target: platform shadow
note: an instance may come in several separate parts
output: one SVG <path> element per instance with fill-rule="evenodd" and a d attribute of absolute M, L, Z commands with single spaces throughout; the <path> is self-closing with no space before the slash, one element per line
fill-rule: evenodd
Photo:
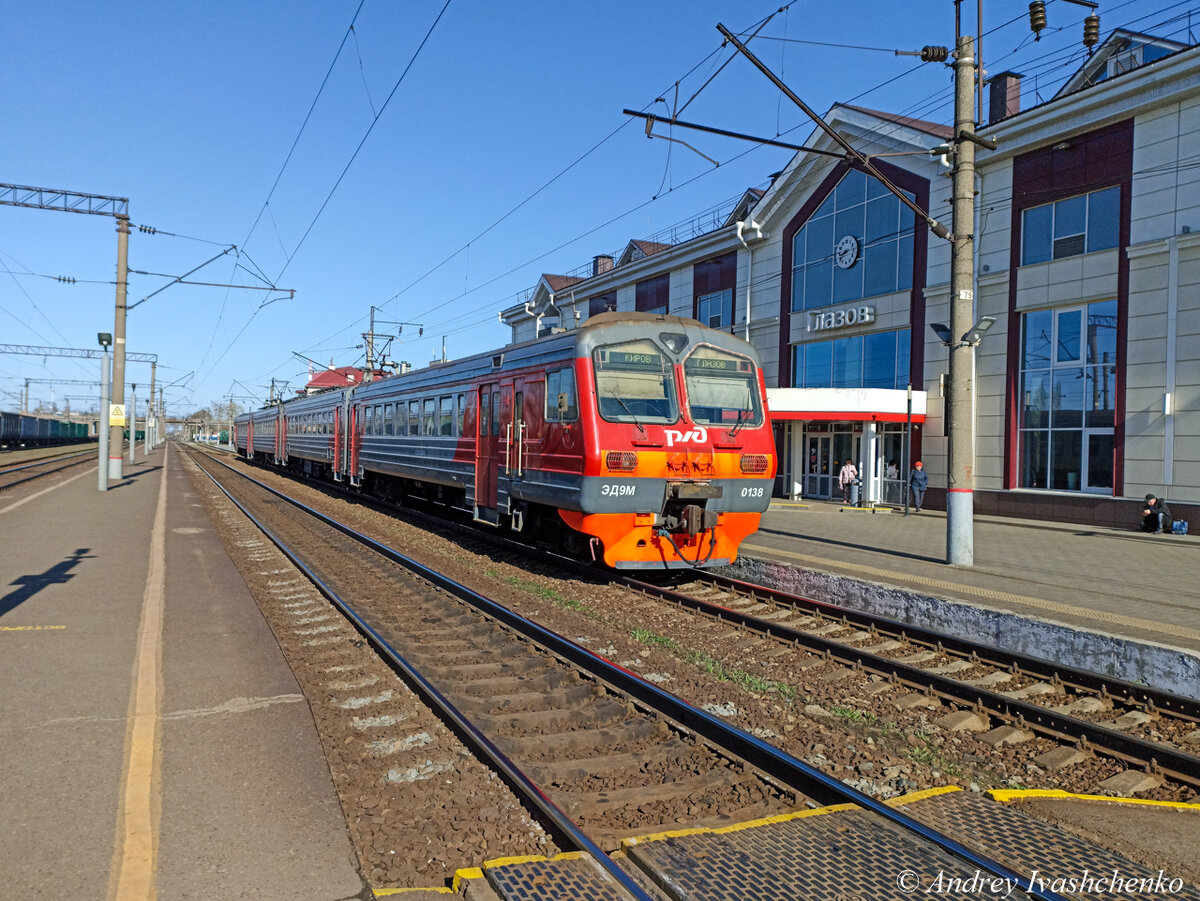
<path fill-rule="evenodd" d="M 20 576 L 9 584 L 19 586 L 0 599 L 0 617 L 8 613 L 42 590 L 52 585 L 66 583 L 75 575 L 71 572 L 82 560 L 94 558 L 88 555 L 90 548 L 79 548 L 69 557 L 51 567 L 43 573 Z"/>
<path fill-rule="evenodd" d="M 766 533 L 788 538 L 816 542 L 828 545 L 873 552 L 912 560 L 942 564 L 947 563 L 946 558 L 888 549 L 874 545 L 839 540 L 812 535 L 807 535 L 791 532 L 760 527 L 759 532 Z"/>

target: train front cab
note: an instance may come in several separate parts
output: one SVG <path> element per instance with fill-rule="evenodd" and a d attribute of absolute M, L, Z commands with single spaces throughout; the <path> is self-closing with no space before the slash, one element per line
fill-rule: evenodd
<path fill-rule="evenodd" d="M 621 336 L 580 359 L 581 408 L 584 420 L 594 424 L 577 509 L 559 513 L 570 527 L 599 540 L 605 563 L 616 568 L 680 568 L 724 565 L 735 560 L 740 542 L 755 531 L 769 503 L 775 468 L 773 438 L 765 402 L 765 386 L 751 346 L 736 338 L 699 329 L 689 320 L 667 319 L 651 334 Z"/>

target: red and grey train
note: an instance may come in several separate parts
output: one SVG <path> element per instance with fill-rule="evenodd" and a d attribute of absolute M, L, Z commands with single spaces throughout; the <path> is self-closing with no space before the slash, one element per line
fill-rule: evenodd
<path fill-rule="evenodd" d="M 743 539 L 755 531 L 769 503 L 775 470 L 775 452 L 761 368 L 751 344 L 690 319 L 648 313 L 604 313 L 576 328 L 467 358 L 283 402 L 239 417 L 234 428 L 237 450 L 246 457 L 307 474 L 343 481 L 385 498 L 420 497 L 473 511 L 475 520 L 512 529 L 569 552 L 623 570 L 722 566 L 733 561 Z"/>

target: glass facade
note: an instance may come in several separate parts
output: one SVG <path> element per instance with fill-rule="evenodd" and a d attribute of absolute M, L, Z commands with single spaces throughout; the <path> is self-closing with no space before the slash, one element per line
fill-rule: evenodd
<path fill-rule="evenodd" d="M 915 219 L 914 214 L 879 182 L 859 171 L 850 170 L 792 239 L 792 311 L 813 309 L 912 288 Z"/>
<path fill-rule="evenodd" d="M 1117 302 L 1113 300 L 1074 307 L 1030 312 L 1022 316 L 1020 437 L 1021 487 L 1055 490 L 1112 492 L 1113 486 L 1113 434 L 1115 418 L 1117 355 Z"/>
<path fill-rule="evenodd" d="M 793 387 L 810 388 L 871 388 L 904 389 L 910 381 L 910 330 L 900 330 L 854 335 L 827 341 L 795 345 L 793 349 Z"/>

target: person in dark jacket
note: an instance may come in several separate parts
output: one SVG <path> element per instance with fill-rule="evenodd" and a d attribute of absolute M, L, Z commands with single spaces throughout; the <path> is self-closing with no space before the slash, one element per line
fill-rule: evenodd
<path fill-rule="evenodd" d="M 1142 522 L 1141 527 L 1143 531 L 1156 534 L 1171 532 L 1171 514 L 1169 508 L 1164 500 L 1152 494 L 1146 494 L 1142 512 Z"/>
<path fill-rule="evenodd" d="M 909 475 L 909 486 L 912 496 L 912 500 L 915 511 L 920 512 L 928 483 L 928 477 L 921 461 L 916 461 Z"/>

